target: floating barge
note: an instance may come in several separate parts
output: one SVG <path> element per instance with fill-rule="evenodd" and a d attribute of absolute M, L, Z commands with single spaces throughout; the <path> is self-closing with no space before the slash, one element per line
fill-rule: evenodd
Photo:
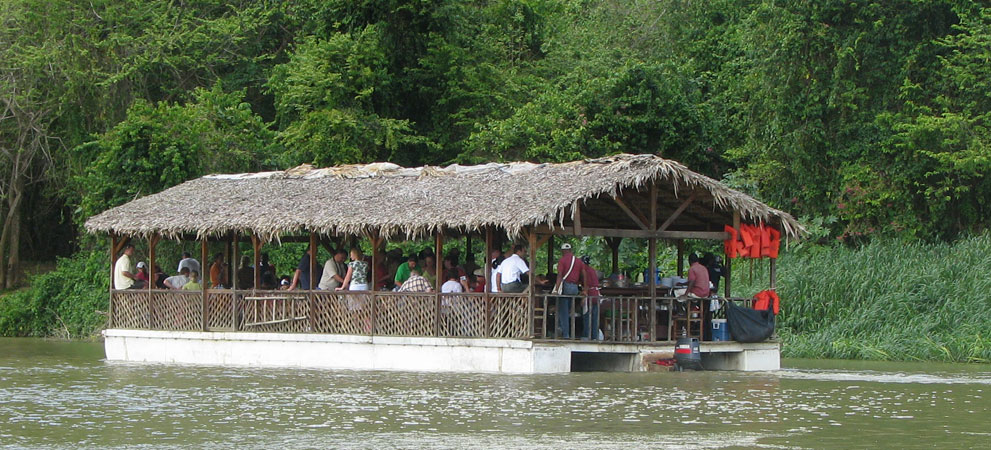
<path fill-rule="evenodd" d="M 555 236 L 603 236 L 612 250 L 613 273 L 618 272 L 619 243 L 623 239 L 636 239 L 648 248 L 650 274 L 656 273 L 658 242 L 676 245 L 680 272 L 685 239 L 724 240 L 730 236 L 725 227 L 751 223 L 774 227 L 786 236 L 797 236 L 802 227 L 790 216 L 674 162 L 651 155 L 617 155 L 612 157 L 558 164 L 517 163 L 411 168 L 382 163 L 318 169 L 304 166 L 282 172 L 206 176 L 106 211 L 86 221 L 89 232 L 110 234 L 110 266 L 128 242 L 141 247 L 154 267 L 157 246 L 162 239 L 199 243 L 201 261 L 206 262 L 209 248 L 222 248 L 229 261 L 237 261 L 240 246 L 250 244 L 254 265 L 254 286 L 260 286 L 260 256 L 263 245 L 273 242 L 308 242 L 310 280 L 317 280 L 319 247 L 351 245 L 364 238 L 373 249 L 383 248 L 388 239 L 431 239 L 438 257 L 446 240 L 465 239 L 467 255 L 472 255 L 472 240 L 485 242 L 485 274 L 491 274 L 490 250 L 515 242 L 526 244 L 532 274 L 538 249 L 546 248 L 548 262 L 554 261 Z M 233 288 L 196 290 L 110 289 L 109 327 L 104 331 L 107 359 L 114 361 L 352 369 L 519 373 L 556 373 L 583 370 L 635 371 L 652 369 L 656 360 L 670 358 L 681 330 L 700 339 L 705 337 L 707 300 L 676 297 L 649 276 L 642 288 L 602 289 L 603 340 L 561 339 L 553 318 L 556 299 L 532 284 L 522 293 L 487 292 L 440 294 L 441 276 L 433 293 L 375 291 L 267 290 L 238 288 L 232 272 Z M 702 341 L 702 364 L 709 370 L 778 370 L 780 344 Z M 748 302 L 731 296 L 731 261 L 727 261 L 724 299 Z M 380 254 L 372 251 L 370 279 L 375 280 Z M 770 287 L 774 288 L 774 262 L 772 258 Z M 440 256 L 435 271 L 443 273 Z"/>

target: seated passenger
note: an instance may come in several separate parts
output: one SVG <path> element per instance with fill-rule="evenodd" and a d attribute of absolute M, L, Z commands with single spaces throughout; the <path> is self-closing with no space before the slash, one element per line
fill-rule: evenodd
<path fill-rule="evenodd" d="M 428 281 L 421 275 L 418 269 L 412 269 L 410 275 L 404 283 L 399 287 L 398 292 L 432 292 L 432 288 Z"/>
<path fill-rule="evenodd" d="M 410 255 L 405 263 L 400 264 L 397 268 L 394 280 L 395 287 L 401 287 L 410 276 L 412 271 L 416 269 L 417 265 L 417 259 L 415 255 Z"/>
<path fill-rule="evenodd" d="M 686 294 L 690 297 L 704 298 L 709 296 L 710 292 L 709 273 L 707 268 L 701 264 L 700 260 L 696 254 L 692 253 L 689 257 L 690 266 L 688 274 L 688 288 Z"/>
<path fill-rule="evenodd" d="M 202 290 L 202 285 L 198 281 L 199 277 L 199 273 L 195 271 L 191 271 L 189 274 L 189 280 L 182 286 L 181 290 Z"/>
<path fill-rule="evenodd" d="M 182 289 L 183 287 L 189 280 L 190 269 L 187 267 L 182 267 L 179 272 L 179 274 L 165 279 L 164 284 L 168 289 Z"/>

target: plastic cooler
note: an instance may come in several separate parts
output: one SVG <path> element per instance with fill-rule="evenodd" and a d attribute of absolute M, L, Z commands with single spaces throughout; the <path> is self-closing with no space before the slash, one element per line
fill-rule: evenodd
<path fill-rule="evenodd" d="M 713 341 L 730 341 L 730 335 L 727 320 L 725 319 L 712 319 L 711 322 L 712 331 L 711 335 Z"/>

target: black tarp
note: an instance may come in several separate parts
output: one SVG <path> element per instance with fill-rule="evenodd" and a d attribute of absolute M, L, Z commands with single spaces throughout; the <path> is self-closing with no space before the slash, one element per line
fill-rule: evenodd
<path fill-rule="evenodd" d="M 738 306 L 731 301 L 728 301 L 727 322 L 732 339 L 736 341 L 746 343 L 761 342 L 769 338 L 774 333 L 774 314 L 770 309 L 766 310 L 754 310 L 749 308 Z"/>

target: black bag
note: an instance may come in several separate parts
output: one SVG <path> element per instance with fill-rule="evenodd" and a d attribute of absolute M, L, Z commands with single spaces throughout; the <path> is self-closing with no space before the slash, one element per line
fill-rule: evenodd
<path fill-rule="evenodd" d="M 745 343 L 750 343 L 761 342 L 769 338 L 774 332 L 774 314 L 770 309 L 766 310 L 755 310 L 739 306 L 729 300 L 727 307 L 727 322 L 732 339 L 738 342 Z"/>

